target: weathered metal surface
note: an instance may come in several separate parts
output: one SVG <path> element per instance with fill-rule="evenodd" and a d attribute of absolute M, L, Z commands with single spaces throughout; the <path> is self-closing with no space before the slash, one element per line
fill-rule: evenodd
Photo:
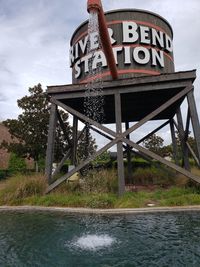
<path fill-rule="evenodd" d="M 172 29 L 168 22 L 165 19 L 158 15 L 149 11 L 132 9 L 122 9 L 105 13 L 108 27 L 113 45 L 112 46 L 116 56 L 116 62 L 120 78 L 125 78 L 142 76 L 147 75 L 157 75 L 161 73 L 167 73 L 174 72 L 173 51 L 172 44 L 173 34 Z M 73 84 L 88 81 L 88 72 L 86 71 L 88 58 L 86 45 L 87 41 L 87 35 L 88 21 L 87 21 L 80 25 L 73 35 L 71 41 L 71 50 L 72 74 Z M 106 62 L 101 54 L 101 50 L 98 50 L 96 54 L 100 56 L 95 60 L 98 61 L 100 57 L 102 60 L 103 69 L 102 76 L 104 80 L 109 80 L 111 75 Z M 159 56 L 160 60 L 156 60 Z"/>
<path fill-rule="evenodd" d="M 77 144 L 78 140 L 77 136 L 78 132 L 78 118 L 75 116 L 73 116 L 73 147 L 72 160 L 72 164 L 75 166 L 77 162 Z"/>
<path fill-rule="evenodd" d="M 196 78 L 196 70 L 191 70 L 187 71 L 184 71 L 171 73 L 167 73 L 156 76 L 136 77 L 138 78 L 132 77 L 131 77 L 127 79 L 122 79 L 114 81 L 104 81 L 103 84 L 103 89 L 105 94 L 105 90 L 110 90 L 108 89 L 115 88 L 120 89 L 120 87 L 122 87 L 122 91 L 125 88 L 129 87 L 130 89 L 140 91 L 140 86 L 146 84 L 150 87 L 145 88 L 147 89 L 145 90 L 152 90 L 152 86 L 158 86 L 158 89 L 163 86 L 160 84 L 166 83 L 166 87 L 169 88 L 173 88 L 173 84 L 177 82 L 178 82 L 177 86 L 182 87 L 186 86 L 189 82 L 193 83 Z M 78 93 L 79 91 L 84 92 L 87 88 L 87 83 L 83 83 L 85 84 L 76 84 L 60 85 L 48 86 L 47 89 L 47 93 L 50 94 L 62 93 L 63 97 L 65 92 L 67 94 L 70 93 L 74 93 L 72 92 Z M 187 84 L 183 84 L 185 80 Z M 122 92 L 119 93 L 123 93 L 123 91 Z"/>
<path fill-rule="evenodd" d="M 121 195 L 125 192 L 125 184 L 124 171 L 123 152 L 123 145 L 121 140 L 117 142 L 117 159 L 118 177 L 118 194 Z M 122 132 L 122 128 L 121 113 L 121 97 L 119 93 L 116 93 L 115 96 L 115 108 L 116 126 L 116 130 L 117 136 L 121 136 Z"/>
<path fill-rule="evenodd" d="M 195 71 L 191 71 L 187 72 L 182 72 L 174 74 L 169 74 L 161 75 L 159 77 L 147 77 L 129 78 L 131 79 L 103 83 L 104 107 L 105 118 L 104 123 L 115 123 L 115 115 L 114 100 L 113 96 L 116 91 L 122 94 L 122 122 L 127 122 L 138 121 L 158 107 L 160 103 L 164 103 L 173 96 L 185 87 L 191 85 L 196 76 Z M 70 85 L 72 86 L 50 87 L 48 90 L 48 94 L 72 108 L 84 114 L 84 106 L 85 86 Z M 174 116 L 176 112 L 176 109 L 184 99 L 180 99 L 180 102 L 175 104 L 161 113 L 160 113 L 153 119 L 168 119 Z"/>
<path fill-rule="evenodd" d="M 194 136 L 196 141 L 198 156 L 199 162 L 200 160 L 200 127 L 198 115 L 195 101 L 193 91 L 191 91 L 187 96 L 188 101 L 188 105 L 190 110 L 191 119 L 194 133 Z"/>
<path fill-rule="evenodd" d="M 183 159 L 183 163 L 186 170 L 190 170 L 189 158 L 188 149 L 187 145 L 186 144 L 185 133 L 183 123 L 182 115 L 180 107 L 177 110 L 177 119 L 179 135 L 181 143 L 182 153 Z"/>
<path fill-rule="evenodd" d="M 171 119 L 170 122 L 171 137 L 172 141 L 173 151 L 173 157 L 176 164 L 177 166 L 178 164 L 178 152 L 177 141 L 176 139 L 174 126 L 173 119 Z"/>
<path fill-rule="evenodd" d="M 51 105 L 50 118 L 49 125 L 48 138 L 46 156 L 45 172 L 45 176 L 47 177 L 49 183 L 51 183 L 52 173 L 52 168 L 54 157 L 54 151 L 55 135 L 57 120 L 57 107 L 53 102 Z"/>

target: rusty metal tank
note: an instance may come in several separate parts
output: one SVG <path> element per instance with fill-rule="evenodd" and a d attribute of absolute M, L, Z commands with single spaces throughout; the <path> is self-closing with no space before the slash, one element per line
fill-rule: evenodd
<path fill-rule="evenodd" d="M 117 67 L 119 78 L 122 79 L 141 76 L 152 75 L 158 75 L 164 73 L 170 73 L 174 72 L 173 45 L 173 30 L 169 23 L 162 17 L 154 13 L 145 10 L 129 9 L 112 10 L 105 13 L 108 28 Z M 85 21 L 76 29 L 71 39 L 70 46 L 70 62 L 72 69 L 72 80 L 73 84 L 87 82 L 92 79 L 99 78 L 96 76 L 101 75 L 103 80 L 111 80 L 112 78 L 103 52 L 101 48 L 96 51 L 92 59 L 90 57 L 87 53 L 88 31 L 88 21 Z M 89 60 L 93 60 L 92 63 L 92 68 L 96 69 L 98 64 L 102 66 L 101 74 L 96 74 L 92 77 L 88 75 L 88 68 Z"/>

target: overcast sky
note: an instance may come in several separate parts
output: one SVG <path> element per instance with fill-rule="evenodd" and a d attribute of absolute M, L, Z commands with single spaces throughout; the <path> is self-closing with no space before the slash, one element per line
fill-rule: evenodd
<path fill-rule="evenodd" d="M 88 14 L 86 8 L 87 0 L 0 0 L 0 106 L 0 121 L 9 118 L 16 118 L 20 111 L 17 107 L 16 100 L 22 97 L 28 93 L 28 88 L 41 83 L 44 89 L 48 85 L 67 84 L 71 83 L 71 71 L 68 58 L 69 45 L 70 39 L 74 31 L 84 20 L 88 19 Z M 189 1 L 179 0 L 105 0 L 102 2 L 105 11 L 121 8 L 133 8 L 144 9 L 155 12 L 167 19 L 173 28 L 174 34 L 174 52 L 176 71 L 182 71 L 186 70 L 197 69 L 197 78 L 195 84 L 195 96 L 199 114 L 200 114 L 200 50 L 199 46 L 200 42 L 200 0 L 191 0 Z"/>

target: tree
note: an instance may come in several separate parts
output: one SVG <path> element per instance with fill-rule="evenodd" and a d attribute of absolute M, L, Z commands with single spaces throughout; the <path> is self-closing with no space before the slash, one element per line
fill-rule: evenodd
<path fill-rule="evenodd" d="M 163 144 L 164 140 L 159 136 L 155 134 L 152 135 L 143 142 L 143 143 L 145 147 L 146 148 L 155 153 L 161 155 L 161 149 L 163 146 Z"/>
<path fill-rule="evenodd" d="M 21 157 L 21 156 L 31 158 L 33 158 L 36 164 L 36 170 L 39 157 L 44 157 L 45 155 L 47 135 L 48 133 L 48 127 L 49 115 L 50 109 L 46 93 L 44 93 L 42 89 L 41 84 L 28 89 L 30 96 L 25 96 L 17 101 L 18 107 L 24 111 L 18 117 L 18 119 L 8 119 L 2 123 L 8 128 L 10 133 L 13 138 L 17 138 L 17 142 L 8 143 L 4 142 L 2 145 L 8 149 L 8 151 L 12 152 Z"/>
<path fill-rule="evenodd" d="M 41 84 L 39 84 L 28 90 L 30 95 L 23 97 L 17 101 L 18 105 L 22 110 L 22 113 L 18 117 L 18 119 L 8 119 L 2 123 L 8 128 L 8 129 L 13 139 L 12 143 L 3 142 L 2 145 L 5 148 L 10 152 L 14 153 L 20 157 L 26 157 L 31 158 L 35 161 L 36 171 L 38 170 L 38 162 L 40 159 L 45 157 L 46 151 L 48 131 L 49 120 L 50 114 L 50 106 L 47 93 L 43 91 Z M 59 112 L 63 122 L 66 130 L 64 134 L 60 126 L 56 128 L 55 146 L 54 153 L 54 160 L 57 162 L 62 158 L 69 144 L 66 140 L 65 134 L 67 133 L 68 139 L 72 139 L 72 130 L 69 124 L 68 119 L 68 114 L 61 109 Z M 94 147 L 94 141 L 90 135 L 90 146 Z"/>

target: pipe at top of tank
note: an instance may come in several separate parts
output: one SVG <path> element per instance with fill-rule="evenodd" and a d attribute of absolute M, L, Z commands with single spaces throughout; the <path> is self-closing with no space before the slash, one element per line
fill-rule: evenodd
<path fill-rule="evenodd" d="M 102 5 L 100 0 L 88 0 L 87 5 L 87 9 L 90 14 L 91 9 L 92 10 L 98 10 L 102 9 Z"/>
<path fill-rule="evenodd" d="M 104 16 L 103 8 L 101 2 L 101 0 L 88 0 L 87 5 L 87 9 L 90 14 L 91 11 L 99 13 L 98 14 L 99 29 L 101 41 L 103 49 L 104 52 L 106 57 L 109 68 L 113 79 L 117 79 L 118 78 L 118 74 L 114 56 L 110 39 L 106 23 L 105 14 Z"/>

